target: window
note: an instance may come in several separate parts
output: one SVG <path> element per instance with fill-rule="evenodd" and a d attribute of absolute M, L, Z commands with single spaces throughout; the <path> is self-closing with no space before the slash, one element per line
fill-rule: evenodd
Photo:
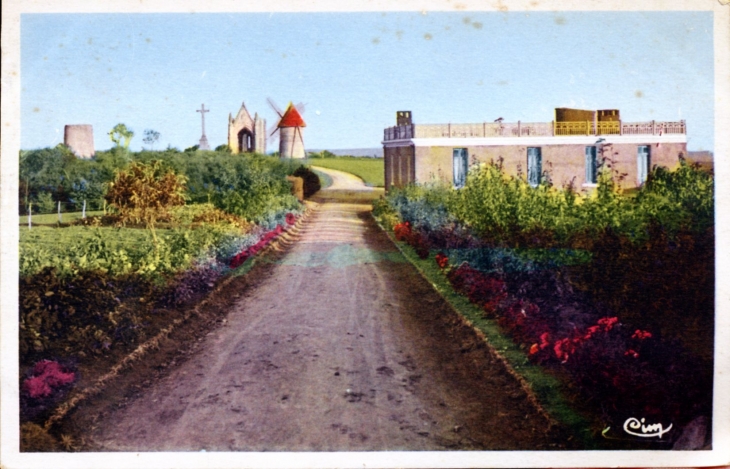
<path fill-rule="evenodd" d="M 468 154 L 466 148 L 457 148 L 453 150 L 453 176 L 454 186 L 457 188 L 464 187 L 466 180 L 466 176 L 468 168 Z"/>
<path fill-rule="evenodd" d="M 587 146 L 585 149 L 585 180 L 586 184 L 597 184 L 597 146 Z"/>
<path fill-rule="evenodd" d="M 541 156 L 541 149 L 538 147 L 527 147 L 527 161 L 528 183 L 534 187 L 540 184 L 541 180 L 542 167 Z"/>
<path fill-rule="evenodd" d="M 637 181 L 639 185 L 643 184 L 647 179 L 650 167 L 650 146 L 639 146 L 637 152 Z"/>

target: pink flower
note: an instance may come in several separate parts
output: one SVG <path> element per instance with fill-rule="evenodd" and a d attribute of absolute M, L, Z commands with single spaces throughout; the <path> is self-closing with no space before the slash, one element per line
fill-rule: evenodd
<path fill-rule="evenodd" d="M 60 364 L 56 362 L 48 360 L 42 360 L 35 365 L 32 372 L 33 376 L 27 379 L 23 383 L 23 389 L 28 393 L 31 398 L 46 397 L 52 394 L 53 388 L 65 385 L 74 381 L 76 375 L 72 372 L 64 372 Z"/>

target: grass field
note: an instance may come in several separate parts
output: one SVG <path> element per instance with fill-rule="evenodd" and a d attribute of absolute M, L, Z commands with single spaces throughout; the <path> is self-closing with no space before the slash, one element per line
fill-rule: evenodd
<path fill-rule="evenodd" d="M 320 166 L 326 168 L 338 170 L 353 174 L 361 178 L 367 185 L 378 187 L 384 187 L 384 160 L 380 158 L 336 157 L 338 158 L 320 158 L 301 160 L 304 164 Z"/>
<path fill-rule="evenodd" d="M 32 224 L 53 224 L 58 223 L 58 213 L 51 213 L 49 214 L 37 214 L 32 215 Z M 81 219 L 82 215 L 82 212 L 71 212 L 63 213 L 62 211 L 62 223 L 69 223 Z M 87 217 L 101 215 L 103 215 L 104 211 L 87 211 L 86 213 Z M 27 225 L 28 221 L 28 216 L 20 216 L 19 219 L 20 224 Z"/>

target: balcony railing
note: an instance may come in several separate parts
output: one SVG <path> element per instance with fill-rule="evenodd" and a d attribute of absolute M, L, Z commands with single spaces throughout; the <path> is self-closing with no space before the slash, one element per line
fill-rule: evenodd
<path fill-rule="evenodd" d="M 418 138 L 464 138 L 475 137 L 479 138 L 502 137 L 590 135 L 650 135 L 673 134 L 686 134 L 686 122 L 682 121 L 653 121 L 636 123 L 616 121 L 600 121 L 595 123 L 590 121 L 524 123 L 519 121 L 515 123 L 444 124 L 415 124 L 391 127 L 384 129 L 384 141 Z"/>

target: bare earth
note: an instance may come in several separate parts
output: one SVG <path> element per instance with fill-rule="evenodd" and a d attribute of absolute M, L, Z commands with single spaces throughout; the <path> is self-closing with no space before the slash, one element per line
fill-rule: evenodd
<path fill-rule="evenodd" d="M 428 283 L 403 258 L 371 218 L 369 200 L 382 194 L 346 173 L 318 168 L 333 177 L 334 185 L 315 196 L 317 205 L 297 240 L 285 255 L 265 266 L 268 275 L 238 299 L 225 317 L 226 321 L 200 340 L 194 352 L 125 406 L 103 414 L 84 436 L 90 450 L 102 451 L 216 450 L 225 451 L 322 451 L 478 449 L 556 449 L 556 435 L 546 431 L 547 423 L 528 402 L 520 387 L 469 328 L 460 321 Z"/>

